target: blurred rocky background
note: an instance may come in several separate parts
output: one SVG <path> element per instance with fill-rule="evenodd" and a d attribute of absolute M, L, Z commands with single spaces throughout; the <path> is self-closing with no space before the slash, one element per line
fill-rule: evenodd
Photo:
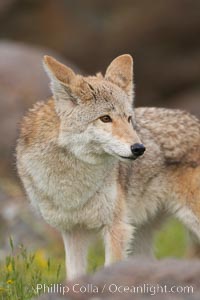
<path fill-rule="evenodd" d="M 186 109 L 199 116 L 200 112 L 199 98 L 200 97 L 200 0 L 192 0 L 128 0 L 123 1 L 117 0 L 87 0 L 83 1 L 77 0 L 0 0 L 0 107 L 1 165 L 6 164 L 8 158 L 10 164 L 10 150 L 13 146 L 16 138 L 16 125 L 21 115 L 32 103 L 49 95 L 48 81 L 41 65 L 41 59 L 44 53 L 54 54 L 76 65 L 86 73 L 94 73 L 98 71 L 104 71 L 109 62 L 119 54 L 128 53 L 132 54 L 134 58 L 136 97 L 136 105 L 176 107 Z"/>
<path fill-rule="evenodd" d="M 184 108 L 199 116 L 200 112 L 199 98 L 200 97 L 200 0 L 192 0 L 131 0 L 119 1 L 103 0 L 99 1 L 87 0 L 83 1 L 77 0 L 0 0 L 0 108 L 1 164 L 6 164 L 8 156 L 4 159 L 14 144 L 16 137 L 16 125 L 21 115 L 34 102 L 39 99 L 43 99 L 50 94 L 48 87 L 48 81 L 41 65 L 41 59 L 44 53 L 52 54 L 76 65 L 86 73 L 94 73 L 98 71 L 104 71 L 109 62 L 119 54 L 128 53 L 132 54 L 134 58 L 136 97 L 136 105 L 160 106 Z"/>
<path fill-rule="evenodd" d="M 36 101 L 45 99 L 50 94 L 47 77 L 44 72 L 41 61 L 44 54 L 53 55 L 79 72 L 90 74 L 100 71 L 104 72 L 106 67 L 112 59 L 121 54 L 128 53 L 132 54 L 134 58 L 134 76 L 136 95 L 135 106 L 158 106 L 185 109 L 200 117 L 200 0 L 194 0 L 114 0 L 57 0 L 0 0 L 0 260 L 6 256 L 9 247 L 7 238 L 12 235 L 16 244 L 21 242 L 35 249 L 39 247 L 54 248 L 59 253 L 63 252 L 62 243 L 56 232 L 41 221 L 40 217 L 34 215 L 29 206 L 16 175 L 14 152 L 20 118 L 29 107 Z M 183 230 L 173 226 L 173 230 L 163 234 L 160 240 L 160 249 L 167 235 L 170 243 L 172 231 L 176 240 L 173 244 L 178 250 L 185 237 Z"/>

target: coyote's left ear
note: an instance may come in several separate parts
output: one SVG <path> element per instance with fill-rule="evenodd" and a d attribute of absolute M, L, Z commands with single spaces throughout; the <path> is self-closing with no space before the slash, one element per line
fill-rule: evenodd
<path fill-rule="evenodd" d="M 132 97 L 133 93 L 133 61 L 132 56 L 128 54 L 124 54 L 124 55 L 119 56 L 113 60 L 106 70 L 105 78 L 117 85 L 125 91 L 128 95 Z"/>

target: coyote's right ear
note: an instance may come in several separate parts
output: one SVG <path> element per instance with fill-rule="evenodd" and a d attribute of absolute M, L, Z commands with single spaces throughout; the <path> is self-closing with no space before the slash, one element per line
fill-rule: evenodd
<path fill-rule="evenodd" d="M 71 104 L 75 104 L 76 103 L 75 96 L 74 97 L 71 89 L 70 86 L 75 78 L 75 73 L 68 67 L 59 62 L 55 59 L 52 57 L 48 56 L 44 56 L 43 64 L 46 71 L 48 75 L 51 80 L 51 89 L 55 99 L 56 100 L 60 102 L 67 101 L 71 102 Z"/>

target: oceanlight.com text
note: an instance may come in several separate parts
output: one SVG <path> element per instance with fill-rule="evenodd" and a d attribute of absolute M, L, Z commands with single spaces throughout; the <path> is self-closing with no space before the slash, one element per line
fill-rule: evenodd
<path fill-rule="evenodd" d="M 76 283 L 72 285 L 52 284 L 48 285 L 44 284 L 37 284 L 33 291 L 37 294 L 43 293 L 60 294 L 65 295 L 69 293 L 92 294 L 101 294 L 105 292 L 107 293 L 116 294 L 149 294 L 153 296 L 157 294 L 194 294 L 194 287 L 190 285 L 182 286 L 184 285 L 161 285 L 157 284 L 153 285 L 151 284 L 145 283 L 141 285 L 122 285 L 114 283 L 109 283 L 111 284 L 106 283 L 102 286 L 98 286 L 90 283 L 84 285 L 82 284 Z"/>

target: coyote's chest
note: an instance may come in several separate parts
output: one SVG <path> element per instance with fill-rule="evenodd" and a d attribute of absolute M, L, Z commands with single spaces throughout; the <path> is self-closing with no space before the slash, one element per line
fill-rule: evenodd
<path fill-rule="evenodd" d="M 40 164 L 38 161 L 38 165 L 32 171 L 32 177 L 36 187 L 43 194 L 51 201 L 64 209 L 74 209 L 82 206 L 95 194 L 102 184 L 103 179 L 100 173 L 96 170 L 92 171 L 91 169 L 89 170 L 77 165 L 64 163 L 63 164 L 57 160 L 56 164 L 49 161 L 49 162 L 45 164 Z"/>
<path fill-rule="evenodd" d="M 54 226 L 68 228 L 78 225 L 84 225 L 88 227 L 99 227 L 111 221 L 114 208 L 117 196 L 116 180 L 110 174 L 106 174 L 104 167 L 100 168 L 96 168 L 93 166 L 85 167 L 85 165 L 81 163 L 77 165 L 69 161 L 67 162 L 57 159 L 56 164 L 51 160 L 41 163 L 36 160 L 28 163 L 34 163 L 34 168 L 32 165 L 29 169 L 31 170 L 32 186 L 29 190 L 29 196 L 34 205 L 38 207 L 46 221 Z"/>

